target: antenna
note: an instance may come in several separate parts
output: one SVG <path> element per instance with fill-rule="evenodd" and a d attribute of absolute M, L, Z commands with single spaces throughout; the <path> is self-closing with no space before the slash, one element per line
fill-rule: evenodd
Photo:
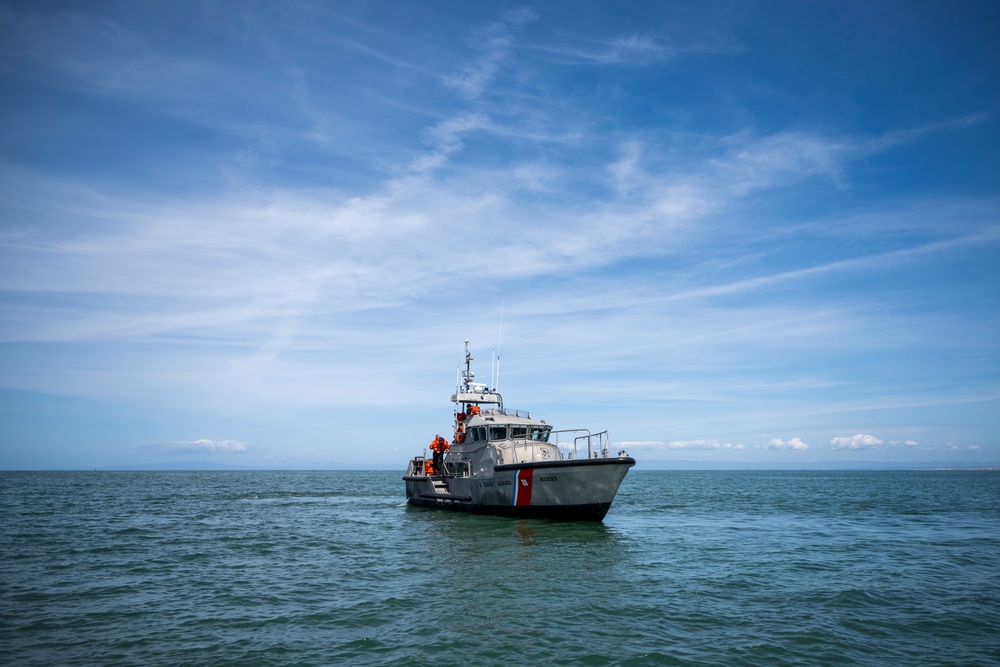
<path fill-rule="evenodd" d="M 504 308 L 504 301 L 502 301 L 501 305 L 500 324 L 496 354 L 496 377 L 495 377 L 493 390 L 498 392 L 499 385 L 500 363 L 500 352 L 502 336 L 502 332 Z"/>

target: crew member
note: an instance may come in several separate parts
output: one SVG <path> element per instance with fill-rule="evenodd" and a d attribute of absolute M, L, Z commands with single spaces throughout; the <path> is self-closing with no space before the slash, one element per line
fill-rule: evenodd
<path fill-rule="evenodd" d="M 434 473 L 439 475 L 443 473 L 442 461 L 444 452 L 450 449 L 449 443 L 439 434 L 437 434 L 431 444 L 430 447 L 433 452 L 433 463 Z"/>

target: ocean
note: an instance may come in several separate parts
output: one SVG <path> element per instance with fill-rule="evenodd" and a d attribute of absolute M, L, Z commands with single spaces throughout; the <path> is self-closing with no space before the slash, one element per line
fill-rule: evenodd
<path fill-rule="evenodd" d="M 632 470 L 603 524 L 507 519 L 405 507 L 401 471 L 63 472 L 0 472 L 0 665 L 46 665 L 185 666 L 455 665 L 1000 665 L 1000 471 L 654 471 Z"/>

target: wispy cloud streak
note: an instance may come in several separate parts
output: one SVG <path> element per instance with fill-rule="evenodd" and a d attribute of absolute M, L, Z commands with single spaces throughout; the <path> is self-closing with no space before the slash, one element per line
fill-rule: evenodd
<path fill-rule="evenodd" d="M 980 405 L 996 401 L 995 280 L 1000 202 L 984 183 L 996 161 L 980 150 L 996 134 L 980 97 L 870 117 L 865 89 L 828 89 L 823 81 L 754 80 L 779 58 L 748 29 L 690 21 L 665 9 L 613 14 L 594 6 L 556 23 L 544 6 L 508 11 L 471 7 L 413 32 L 416 8 L 377 18 L 366 6 L 306 4 L 295 9 L 244 7 L 233 25 L 189 20 L 176 36 L 161 9 L 8 7 L 3 16 L 3 54 L 20 65 L 0 73 L 12 92 L 4 116 L 0 170 L 0 349 L 6 390 L 121 400 L 163 400 L 218 418 L 341 408 L 351 416 L 380 403 L 388 386 L 425 387 L 457 338 L 495 338 L 495 304 L 508 303 L 506 352 L 532 371 L 512 372 L 509 385 L 545 403 L 554 399 L 536 380 L 543 377 L 593 408 L 605 403 L 623 441 L 640 452 L 809 457 L 825 451 L 906 452 L 883 443 L 956 441 L 921 431 L 921 412 L 959 415 L 981 425 Z M 223 455 L 229 440 L 178 444 Z M 691 425 L 689 430 L 664 433 L 662 414 Z M 893 414 L 878 424 L 857 417 L 869 413 Z M 152 442 L 183 441 L 188 434 L 164 434 Z"/>

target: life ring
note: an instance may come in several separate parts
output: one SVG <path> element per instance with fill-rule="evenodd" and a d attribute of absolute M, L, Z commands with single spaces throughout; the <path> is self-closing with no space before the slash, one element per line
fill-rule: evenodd
<path fill-rule="evenodd" d="M 463 443 L 465 439 L 465 433 L 463 432 L 457 432 L 455 435 L 455 442 L 459 444 Z"/>

